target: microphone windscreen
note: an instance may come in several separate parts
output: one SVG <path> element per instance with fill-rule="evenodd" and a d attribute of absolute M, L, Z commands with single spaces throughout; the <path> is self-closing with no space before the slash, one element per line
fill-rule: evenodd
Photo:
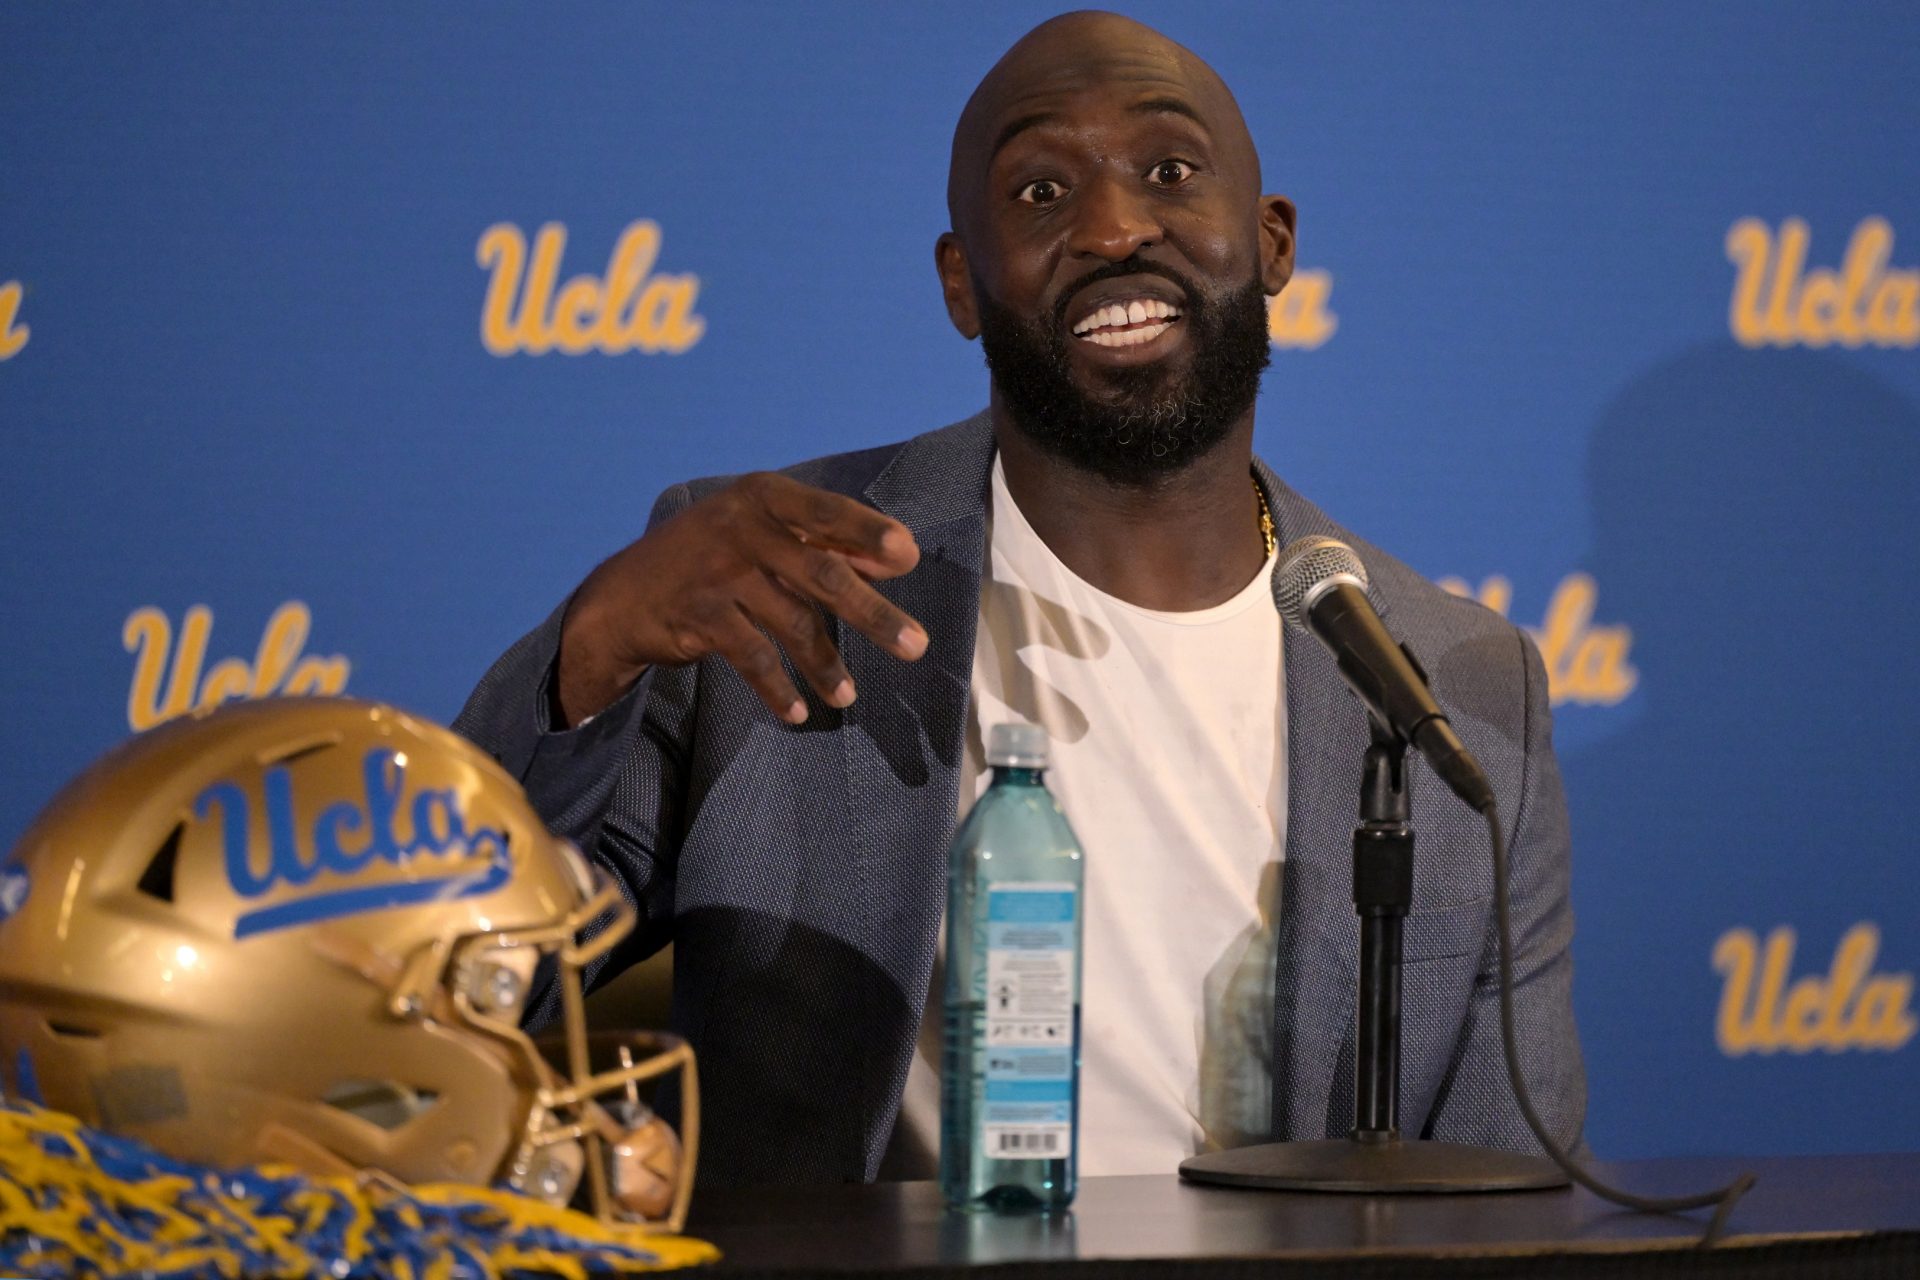
<path fill-rule="evenodd" d="M 1319 596 L 1331 586 L 1344 582 L 1365 590 L 1369 585 L 1365 567 L 1350 546 L 1330 537 L 1316 536 L 1299 539 L 1288 546 L 1281 554 L 1273 572 L 1272 591 L 1276 608 L 1290 625 L 1309 631 L 1307 613 Z"/>

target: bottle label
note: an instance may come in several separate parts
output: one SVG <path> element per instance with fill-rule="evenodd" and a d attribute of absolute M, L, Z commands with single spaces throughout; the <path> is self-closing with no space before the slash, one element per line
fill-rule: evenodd
<path fill-rule="evenodd" d="M 985 1045 L 986 1069 L 981 1152 L 989 1159 L 1065 1159 L 1071 1151 L 1074 1100 L 1077 888 L 1068 882 L 993 885 L 988 890 Z"/>

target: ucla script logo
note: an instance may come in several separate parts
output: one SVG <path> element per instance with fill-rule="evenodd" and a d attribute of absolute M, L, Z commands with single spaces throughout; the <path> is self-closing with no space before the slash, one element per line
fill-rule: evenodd
<path fill-rule="evenodd" d="M 663 238 L 658 224 L 644 218 L 627 225 L 613 249 L 604 276 L 581 274 L 556 287 L 568 232 L 561 223 L 547 223 L 537 230 L 529 263 L 527 239 L 519 227 L 506 222 L 489 227 L 475 249 L 478 264 L 490 273 L 481 322 L 482 345 L 495 356 L 557 352 L 564 354 L 683 353 L 703 336 L 706 321 L 693 312 L 700 285 L 696 275 L 653 272 Z"/>
<path fill-rule="evenodd" d="M 16 279 L 0 283 L 0 361 L 7 360 L 18 354 L 28 342 L 31 332 L 28 326 L 18 323 L 18 315 L 24 292 L 22 283 Z"/>
<path fill-rule="evenodd" d="M 394 907 L 482 895 L 501 887 L 512 873 L 507 836 L 501 829 L 468 826 L 467 815 L 453 789 L 420 789 L 406 805 L 406 757 L 381 747 L 368 750 L 362 761 L 363 797 L 334 803 L 320 811 L 301 842 L 296 829 L 291 775 L 284 765 L 266 769 L 261 787 L 270 841 L 263 866 L 250 840 L 253 797 L 235 781 L 218 781 L 196 797 L 194 814 L 203 821 L 217 814 L 222 827 L 225 871 L 231 888 L 242 900 L 277 899 L 240 915 L 233 936 L 241 938 L 304 923 Z M 409 808 L 410 823 L 405 839 L 395 822 Z"/>
<path fill-rule="evenodd" d="M 1337 330 L 1338 318 L 1327 309 L 1333 282 L 1330 273 L 1322 269 L 1299 270 L 1280 294 L 1270 299 L 1268 306 L 1268 325 L 1270 341 L 1274 346 L 1289 349 L 1314 349 L 1324 344 Z"/>
<path fill-rule="evenodd" d="M 136 658 L 127 707 L 130 728 L 139 732 L 190 711 L 210 709 L 230 700 L 263 698 L 275 694 L 333 695 L 344 691 L 352 666 L 345 657 L 308 655 L 302 653 L 311 629 L 311 612 L 303 602 L 289 601 L 279 606 L 267 622 L 252 663 L 236 656 L 223 659 L 201 676 L 213 620 L 211 608 L 194 604 L 184 615 L 176 649 L 168 616 L 152 606 L 136 609 L 123 624 L 123 647 Z M 172 659 L 170 678 L 166 676 L 170 651 Z"/>
<path fill-rule="evenodd" d="M 1850 928 L 1838 944 L 1826 976 L 1806 975 L 1788 984 L 1796 943 L 1795 930 L 1783 925 L 1772 930 L 1763 945 L 1749 928 L 1733 928 L 1719 937 L 1712 954 L 1713 967 L 1725 978 L 1715 1031 L 1720 1050 L 1728 1056 L 1856 1049 L 1894 1051 L 1910 1042 L 1920 1027 L 1910 1007 L 1914 978 L 1909 973 L 1873 973 L 1881 936 L 1877 926 L 1863 921 Z"/>
<path fill-rule="evenodd" d="M 1776 235 L 1758 218 L 1736 221 L 1725 238 L 1726 255 L 1738 267 L 1730 308 L 1730 332 L 1745 347 L 1823 346 L 1912 348 L 1920 345 L 1920 269 L 1889 268 L 1895 234 L 1884 218 L 1870 217 L 1856 225 L 1839 269 L 1805 269 L 1811 234 L 1804 219 L 1787 218 Z"/>
<path fill-rule="evenodd" d="M 1612 706 L 1624 701 L 1637 687 L 1638 673 L 1629 660 L 1633 638 L 1631 628 L 1616 624 L 1599 624 L 1594 621 L 1599 588 L 1590 574 L 1576 572 L 1565 576 L 1552 593 L 1541 625 L 1525 628 L 1540 650 L 1548 677 L 1551 703 Z M 1478 601 L 1506 618 L 1513 598 L 1510 580 L 1498 575 L 1485 578 L 1477 592 L 1457 576 L 1441 579 L 1438 585 L 1451 593 Z"/>

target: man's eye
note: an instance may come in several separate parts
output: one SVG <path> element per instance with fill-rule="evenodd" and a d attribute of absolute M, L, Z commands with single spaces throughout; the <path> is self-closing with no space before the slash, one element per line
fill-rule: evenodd
<path fill-rule="evenodd" d="M 1064 190 L 1059 184 L 1051 180 L 1041 179 L 1027 184 L 1018 194 L 1018 199 L 1029 204 L 1044 205 L 1055 202 L 1063 196 Z"/>
<path fill-rule="evenodd" d="M 1169 159 L 1161 162 L 1154 166 L 1149 175 L 1150 180 L 1158 185 L 1177 185 L 1193 174 L 1192 166 L 1183 161 Z"/>

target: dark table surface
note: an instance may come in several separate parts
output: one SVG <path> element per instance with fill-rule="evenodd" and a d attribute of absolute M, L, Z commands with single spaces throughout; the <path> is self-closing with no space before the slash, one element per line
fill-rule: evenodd
<path fill-rule="evenodd" d="M 933 1183 L 714 1191 L 696 1197 L 689 1232 L 720 1245 L 728 1266 L 744 1268 L 887 1269 L 1042 1260 L 1234 1257 L 1325 1257 L 1329 1255 L 1572 1252 L 1681 1246 L 1696 1242 L 1708 1219 L 1705 1211 L 1673 1217 L 1629 1213 L 1577 1188 L 1519 1193 L 1470 1195 L 1373 1195 L 1245 1191 L 1192 1186 L 1171 1175 L 1086 1179 L 1070 1214 L 1049 1218 L 947 1213 Z M 1730 1243 L 1787 1237 L 1920 1230 L 1920 1153 L 1753 1159 L 1682 1159 L 1600 1164 L 1600 1176 L 1640 1194 L 1676 1195 L 1718 1186 L 1745 1169 L 1759 1180 L 1734 1211 L 1727 1232 Z"/>

